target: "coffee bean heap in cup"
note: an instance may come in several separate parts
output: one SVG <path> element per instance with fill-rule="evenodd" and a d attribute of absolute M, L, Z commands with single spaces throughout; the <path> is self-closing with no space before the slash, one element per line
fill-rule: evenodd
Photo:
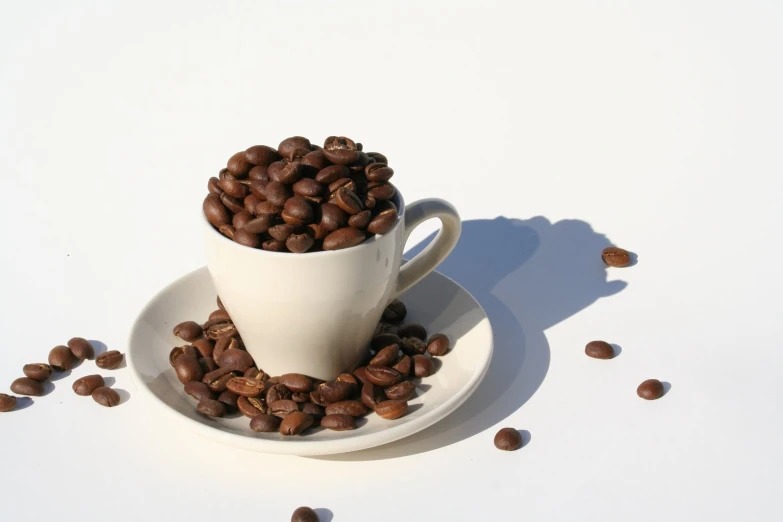
<path fill-rule="evenodd" d="M 270 251 L 300 253 L 343 249 L 358 245 L 370 236 L 385 234 L 393 228 L 398 219 L 398 209 L 393 200 L 397 190 L 389 181 L 394 172 L 383 154 L 363 151 L 362 144 L 345 137 L 328 136 L 322 148 L 312 144 L 307 138 L 296 136 L 282 140 L 277 149 L 262 145 L 255 145 L 230 157 L 225 168 L 207 182 L 209 193 L 203 202 L 203 211 L 210 224 L 223 235 L 244 246 Z"/>
<path fill-rule="evenodd" d="M 169 355 L 169 360 L 186 393 L 197 401 L 196 410 L 207 417 L 221 417 L 238 412 L 250 418 L 250 428 L 257 432 L 279 432 L 283 435 L 300 435 L 317 426 L 336 431 L 351 430 L 357 428 L 357 420 L 372 411 L 387 420 L 398 419 L 407 413 L 409 400 L 416 395 L 417 388 L 414 379 L 431 376 L 437 370 L 432 358 L 446 355 L 451 347 L 448 337 L 442 334 L 427 335 L 426 329 L 418 323 L 404 323 L 408 309 L 397 299 L 387 306 L 368 349 L 365 365 L 339 375 L 335 380 L 327 382 L 296 373 L 269 377 L 245 349 L 240 335 L 218 298 L 218 307 L 203 324 L 187 320 L 174 328 L 174 334 L 189 344 L 173 348 Z"/>

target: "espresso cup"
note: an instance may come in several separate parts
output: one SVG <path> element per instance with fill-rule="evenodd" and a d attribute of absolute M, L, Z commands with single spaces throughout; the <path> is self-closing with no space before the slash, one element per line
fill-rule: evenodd
<path fill-rule="evenodd" d="M 223 236 L 202 216 L 208 268 L 221 301 L 237 327 L 247 349 L 260 369 L 271 375 L 299 373 L 326 380 L 333 379 L 342 372 L 353 369 L 362 361 L 381 315 L 388 303 L 427 275 L 447 257 L 457 243 L 461 230 L 461 221 L 455 208 L 445 201 L 437 199 L 420 200 L 406 206 L 398 191 L 395 199 L 399 210 L 397 224 L 386 234 L 373 236 L 356 246 L 340 250 L 298 254 L 273 252 L 243 246 Z M 442 226 L 436 237 L 422 252 L 401 266 L 404 247 L 412 229 L 430 218 L 439 218 Z"/>

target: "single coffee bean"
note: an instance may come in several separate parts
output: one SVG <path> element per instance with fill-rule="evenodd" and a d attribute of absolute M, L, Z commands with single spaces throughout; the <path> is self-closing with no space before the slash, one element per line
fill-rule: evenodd
<path fill-rule="evenodd" d="M 398 331 L 398 335 L 402 338 L 409 337 L 414 337 L 424 341 L 427 339 L 427 334 L 426 330 L 422 324 L 416 323 L 407 323 L 400 326 Z"/>
<path fill-rule="evenodd" d="M 442 356 L 446 354 L 449 350 L 450 344 L 449 340 L 447 336 L 441 333 L 437 333 L 432 335 L 429 339 L 427 343 L 427 352 L 434 356 Z"/>
<path fill-rule="evenodd" d="M 285 222 L 297 225 L 303 225 L 312 222 L 314 218 L 314 213 L 311 205 L 308 200 L 300 196 L 293 196 L 286 201 L 282 214 L 282 217 Z"/>
<path fill-rule="evenodd" d="M 290 161 L 294 161 L 299 162 L 310 152 L 310 149 L 306 148 L 298 148 L 293 151 L 293 152 L 291 156 Z"/>
<path fill-rule="evenodd" d="M 320 223 L 319 223 L 323 230 L 328 234 L 346 226 L 348 221 L 348 215 L 339 207 L 332 203 L 327 203 L 320 206 L 321 218 Z"/>
<path fill-rule="evenodd" d="M 403 321 L 407 315 L 407 308 L 403 301 L 395 299 L 385 308 L 382 316 L 383 320 L 393 323 L 399 323 Z"/>
<path fill-rule="evenodd" d="M 392 344 L 382 349 L 373 357 L 369 363 L 372 366 L 389 366 L 395 363 L 399 357 L 400 347 L 398 344 Z"/>
<path fill-rule="evenodd" d="M 358 147 L 362 144 L 357 143 L 357 148 L 359 151 L 359 156 L 357 160 L 349 165 L 349 169 L 350 169 L 352 173 L 359 174 L 365 179 L 365 170 L 366 166 L 370 164 L 370 160 L 369 156 L 365 153 Z"/>
<path fill-rule="evenodd" d="M 271 403 L 267 402 L 268 408 L 268 413 L 269 413 L 278 417 L 283 418 L 294 412 L 299 411 L 299 404 L 291 400 L 278 400 Z"/>
<path fill-rule="evenodd" d="M 217 318 L 215 319 L 209 319 L 201 325 L 204 331 L 205 335 L 209 335 L 209 331 L 216 325 L 223 325 L 224 328 L 227 323 L 231 323 L 231 321 L 227 321 L 221 318 Z"/>
<path fill-rule="evenodd" d="M 605 264 L 614 267 L 627 267 L 630 263 L 630 256 L 629 252 L 621 248 L 615 247 L 607 247 L 602 252 L 601 257 Z"/>
<path fill-rule="evenodd" d="M 234 239 L 235 229 L 232 225 L 221 225 L 218 230 L 222 235 L 228 238 L 233 240 Z"/>
<path fill-rule="evenodd" d="M 288 250 L 294 253 L 302 253 L 306 252 L 312 248 L 315 241 L 313 235 L 306 233 L 298 234 L 294 233 L 288 237 L 285 243 Z"/>
<path fill-rule="evenodd" d="M 268 170 L 268 166 L 261 166 L 259 165 L 252 168 L 249 173 L 248 177 L 251 181 L 251 188 L 253 181 L 269 181 Z"/>
<path fill-rule="evenodd" d="M 292 392 L 292 396 L 291 399 L 295 402 L 300 404 L 308 402 L 310 399 L 310 393 L 312 392 Z"/>
<path fill-rule="evenodd" d="M 385 389 L 384 392 L 387 398 L 391 400 L 399 400 L 406 401 L 414 397 L 416 390 L 415 384 L 411 381 L 404 381 L 400 383 Z"/>
<path fill-rule="evenodd" d="M 323 241 L 323 246 L 324 250 L 338 250 L 355 246 L 363 242 L 366 236 L 363 231 L 355 228 L 347 227 L 336 230 L 325 237 Z"/>
<path fill-rule="evenodd" d="M 331 165 L 319 170 L 315 177 L 315 181 L 316 181 L 322 184 L 328 185 L 340 179 L 348 178 L 349 174 L 349 169 L 343 165 Z"/>
<path fill-rule="evenodd" d="M 205 199 L 203 205 L 203 212 L 209 223 L 216 227 L 229 224 L 231 220 L 228 210 L 222 202 L 220 195 L 211 192 Z"/>
<path fill-rule="evenodd" d="M 365 173 L 368 180 L 374 182 L 388 181 L 393 175 L 395 171 L 383 163 L 378 163 L 377 162 L 368 164 L 365 168 Z"/>
<path fill-rule="evenodd" d="M 233 238 L 235 242 L 244 246 L 251 248 L 258 248 L 261 243 L 261 239 L 259 235 L 251 233 L 243 229 L 235 231 Z"/>
<path fill-rule="evenodd" d="M 25 364 L 23 368 L 23 373 L 29 378 L 39 381 L 44 381 L 50 378 L 52 374 L 53 370 L 51 366 L 47 364 L 39 363 Z"/>
<path fill-rule="evenodd" d="M 398 419 L 406 413 L 408 409 L 408 404 L 406 400 L 387 400 L 377 405 L 375 411 L 379 416 L 385 419 L 390 420 Z"/>
<path fill-rule="evenodd" d="M 192 342 L 202 336 L 203 332 L 202 327 L 197 323 L 193 321 L 185 321 L 173 327 L 173 334 L 188 342 Z"/>
<path fill-rule="evenodd" d="M 368 184 L 367 194 L 373 196 L 377 200 L 388 200 L 394 197 L 396 191 L 395 187 L 391 183 L 385 182 L 372 182 Z"/>
<path fill-rule="evenodd" d="M 211 390 L 205 383 L 197 381 L 192 381 L 185 384 L 184 390 L 187 394 L 199 401 L 204 400 L 214 400 L 216 397 L 216 393 Z"/>
<path fill-rule="evenodd" d="M 187 384 L 188 382 L 201 380 L 204 376 L 203 371 L 196 356 L 191 354 L 184 354 L 177 357 L 174 366 L 178 378 L 182 384 Z"/>
<path fill-rule="evenodd" d="M 250 217 L 251 220 L 255 214 L 255 210 L 257 206 L 262 200 L 252 193 L 245 197 L 243 202 L 246 212 Z M 241 228 L 247 223 L 243 220 Z M 236 229 L 236 223 L 233 223 L 235 227 Z"/>
<path fill-rule="evenodd" d="M 338 382 L 345 382 L 357 385 L 359 384 L 357 378 L 356 380 L 355 376 L 350 373 L 345 372 L 339 375 L 336 380 Z"/>
<path fill-rule="evenodd" d="M 366 375 L 366 366 L 363 366 L 358 368 L 353 371 L 353 375 L 357 378 L 358 381 L 363 384 L 367 382 L 369 382 Z"/>
<path fill-rule="evenodd" d="M 244 229 L 246 223 L 250 221 L 254 217 L 248 212 L 242 212 L 234 215 L 232 220 L 232 224 L 235 230 L 239 230 Z"/>
<path fill-rule="evenodd" d="M 297 161 L 290 162 L 284 159 L 280 168 L 271 169 L 271 164 L 268 173 L 271 180 L 280 182 L 286 185 L 291 185 L 300 179 L 304 176 L 305 168 Z"/>
<path fill-rule="evenodd" d="M 67 344 L 74 356 L 79 360 L 92 359 L 94 356 L 94 348 L 85 338 L 75 337 L 70 339 Z"/>
<path fill-rule="evenodd" d="M 319 424 L 325 415 L 325 411 L 323 407 L 316 404 L 310 403 L 308 402 L 301 405 L 301 411 L 312 416 L 315 424 Z"/>
<path fill-rule="evenodd" d="M 207 338 L 218 341 L 222 337 L 232 337 L 237 335 L 237 330 L 234 324 L 226 322 L 219 322 L 221 323 L 211 324 L 209 327 L 205 328 L 205 334 Z"/>
<path fill-rule="evenodd" d="M 264 373 L 254 366 L 244 372 L 243 377 L 251 379 L 255 379 L 263 382 Z"/>
<path fill-rule="evenodd" d="M 11 396 L 6 394 L 0 393 L 0 412 L 7 412 L 13 410 L 16 404 L 17 400 L 15 396 Z"/>
<path fill-rule="evenodd" d="M 362 387 L 360 396 L 361 398 L 361 402 L 368 408 L 374 410 L 378 404 L 386 399 L 382 388 L 375 386 L 372 382 L 367 382 Z"/>
<path fill-rule="evenodd" d="M 267 168 L 267 175 L 271 181 L 272 180 L 278 181 L 281 172 L 283 168 L 288 162 L 287 160 L 283 160 L 281 159 L 270 164 Z"/>
<path fill-rule="evenodd" d="M 397 222 L 398 214 L 395 209 L 387 209 L 377 213 L 377 214 L 370 222 L 367 227 L 367 231 L 372 234 L 384 235 L 394 227 Z"/>
<path fill-rule="evenodd" d="M 237 402 L 239 396 L 235 393 L 229 390 L 225 390 L 221 392 L 217 399 L 219 403 L 220 402 L 224 404 L 227 413 L 232 413 L 236 411 L 238 407 Z"/>
<path fill-rule="evenodd" d="M 331 415 L 327 415 L 322 418 L 320 425 L 325 428 L 335 431 L 342 431 L 356 429 L 356 423 L 354 418 L 345 414 L 333 414 Z"/>
<path fill-rule="evenodd" d="M 249 163 L 253 164 L 253 165 L 266 167 L 273 162 L 280 160 L 280 154 L 273 148 L 263 145 L 254 145 L 245 150 L 245 157 Z"/>
<path fill-rule="evenodd" d="M 67 346 L 60 345 L 51 350 L 48 357 L 48 364 L 58 371 L 66 371 L 72 368 L 75 364 L 76 360 L 71 351 Z"/>
<path fill-rule="evenodd" d="M 609 343 L 597 340 L 589 342 L 585 347 L 585 354 L 590 357 L 600 359 L 610 359 L 614 357 L 614 349 Z"/>
<path fill-rule="evenodd" d="M 229 349 L 239 349 L 239 342 L 236 338 L 229 335 L 224 336 L 219 338 L 215 344 L 215 347 L 212 354 L 212 358 L 214 363 L 219 366 L 220 359 L 225 351 Z"/>
<path fill-rule="evenodd" d="M 396 370 L 401 373 L 406 378 L 410 373 L 412 365 L 412 361 L 410 355 L 404 355 L 392 368 Z"/>
<path fill-rule="evenodd" d="M 424 355 L 412 355 L 413 372 L 416 377 L 427 377 L 431 375 L 435 372 L 434 364 L 430 358 Z"/>
<path fill-rule="evenodd" d="M 400 382 L 403 378 L 402 374 L 394 369 L 382 366 L 373 366 L 371 365 L 367 367 L 366 374 L 368 380 L 377 386 L 386 387 L 394 385 Z"/>
<path fill-rule="evenodd" d="M 209 321 L 231 322 L 231 318 L 226 310 L 222 308 L 219 308 L 210 313 L 209 317 Z M 198 339 L 203 341 L 203 338 Z"/>
<path fill-rule="evenodd" d="M 279 431 L 283 435 L 298 435 L 313 425 L 314 419 L 308 414 L 300 411 L 296 411 L 288 415 L 282 420 Z"/>
<path fill-rule="evenodd" d="M 311 175 L 330 165 L 330 164 L 321 150 L 314 150 L 305 155 L 300 161 L 303 166 L 308 167 L 308 174 Z"/>
<path fill-rule="evenodd" d="M 220 368 L 203 376 L 202 382 L 206 383 L 213 392 L 222 392 L 226 390 L 228 381 L 234 377 L 232 370 L 228 368 Z"/>
<path fill-rule="evenodd" d="M 289 160 L 294 156 L 294 152 L 298 149 L 311 149 L 311 143 L 307 138 L 299 136 L 295 136 L 284 139 L 279 145 L 277 150 L 280 156 Z"/>
<path fill-rule="evenodd" d="M 365 208 L 368 209 L 373 210 L 375 209 L 377 205 L 377 201 L 373 196 L 365 195 L 364 204 Z"/>
<path fill-rule="evenodd" d="M 292 189 L 295 194 L 307 198 L 322 198 L 324 193 L 325 188 L 324 185 L 311 178 L 304 178 L 294 183 Z"/>
<path fill-rule="evenodd" d="M 269 240 L 262 243 L 262 249 L 267 251 L 278 252 L 283 252 L 287 251 L 285 242 L 276 240 Z"/>
<path fill-rule="evenodd" d="M 336 191 L 334 201 L 342 210 L 348 214 L 353 215 L 357 214 L 363 210 L 363 202 L 352 190 L 342 187 Z"/>
<path fill-rule="evenodd" d="M 268 186 L 271 181 L 267 179 L 265 180 L 253 180 L 250 182 L 249 189 L 252 195 L 256 196 L 258 201 L 254 207 L 250 211 L 251 214 L 257 213 L 256 209 L 257 205 L 261 202 L 267 201 L 266 190 Z"/>
<path fill-rule="evenodd" d="M 102 369 L 114 369 L 118 367 L 122 362 L 124 357 L 123 354 L 116 350 L 112 350 L 103 353 L 97 356 L 95 360 L 97 366 Z"/>
<path fill-rule="evenodd" d="M 312 509 L 308 507 L 304 506 L 296 509 L 292 515 L 291 522 L 319 522 L 320 520 L 318 514 Z"/>
<path fill-rule="evenodd" d="M 244 226 L 244 230 L 251 233 L 256 234 L 262 234 L 267 232 L 270 228 L 273 222 L 271 214 L 261 214 L 261 215 L 247 222 Z"/>
<path fill-rule="evenodd" d="M 646 400 L 654 400 L 658 399 L 664 395 L 664 388 L 662 382 L 656 379 L 648 379 L 640 384 L 637 389 L 637 395 Z M 16 393 L 20 393 L 15 390 L 11 389 Z"/>
<path fill-rule="evenodd" d="M 240 199 L 244 199 L 248 194 L 248 190 L 246 186 L 241 182 L 235 179 L 223 179 L 218 182 L 218 186 L 223 190 L 223 192 L 234 198 Z"/>
<path fill-rule="evenodd" d="M 176 347 L 171 350 L 169 357 L 169 361 L 171 366 L 174 367 L 175 365 L 176 359 L 184 353 L 184 347 Z"/>
<path fill-rule="evenodd" d="M 338 382 L 329 382 L 321 384 L 318 388 L 318 390 L 324 402 L 331 403 L 342 401 L 352 397 L 358 392 L 358 385 L 346 382 Z"/>
<path fill-rule="evenodd" d="M 89 375 L 81 378 L 75 381 L 72 386 L 73 391 L 78 395 L 83 396 L 91 395 L 96 389 L 105 385 L 103 377 L 97 374 L 95 375 Z"/>
<path fill-rule="evenodd" d="M 220 189 L 218 184 L 219 180 L 219 178 L 215 177 L 211 177 L 208 182 L 208 192 L 211 194 L 217 194 L 218 196 L 222 193 L 222 189 Z"/>
<path fill-rule="evenodd" d="M 494 438 L 494 444 L 496 448 L 505 451 L 513 451 L 520 448 L 523 442 L 522 437 L 519 431 L 513 428 L 506 427 L 498 431 Z"/>
<path fill-rule="evenodd" d="M 280 375 L 279 382 L 288 388 L 291 392 L 308 392 L 312 390 L 312 380 L 304 375 L 293 373 L 288 373 L 290 374 Z"/>
<path fill-rule="evenodd" d="M 198 352 L 202 357 L 211 357 L 214 350 L 215 342 L 207 338 L 201 338 L 193 341 L 192 345 Z"/>
<path fill-rule="evenodd" d="M 276 432 L 279 428 L 281 421 L 281 419 L 272 415 L 266 414 L 260 414 L 253 417 L 250 423 L 250 428 L 255 432 Z"/>
<path fill-rule="evenodd" d="M 40 396 L 44 394 L 44 387 L 41 382 L 27 377 L 24 377 L 14 380 L 10 387 L 11 391 L 18 395 L 35 396 Z"/>
<path fill-rule="evenodd" d="M 244 177 L 248 174 L 253 165 L 248 161 L 244 151 L 231 155 L 227 163 L 228 172 L 237 177 L 237 178 Z"/>
<path fill-rule="evenodd" d="M 345 414 L 354 417 L 360 417 L 366 415 L 369 409 L 361 402 L 354 400 L 348 400 L 346 401 L 342 401 L 330 404 L 326 406 L 326 415 L 339 414 Z"/>
<path fill-rule="evenodd" d="M 200 357 L 198 360 L 199 364 L 201 367 L 204 374 L 211 372 L 217 369 L 218 367 L 217 365 L 211 357 Z"/>
<path fill-rule="evenodd" d="M 362 229 L 366 229 L 370 221 L 372 215 L 370 210 L 364 210 L 356 214 L 351 216 L 348 221 L 349 226 L 355 228 Z"/>
<path fill-rule="evenodd" d="M 114 390 L 105 386 L 101 386 L 93 390 L 91 395 L 94 401 L 103 406 L 108 407 L 113 407 L 120 404 L 121 399 L 118 393 Z"/>
<path fill-rule="evenodd" d="M 328 160 L 335 164 L 346 165 L 356 162 L 360 157 L 360 152 L 353 141 L 345 137 L 340 137 L 330 136 L 325 140 L 324 147 L 324 154 Z"/>
<path fill-rule="evenodd" d="M 271 404 L 280 400 L 290 400 L 292 396 L 290 390 L 283 384 L 276 383 L 268 387 L 265 398 L 267 405 L 271 405 Z M 269 381 L 267 381 L 267 385 L 269 386 Z"/>
<path fill-rule="evenodd" d="M 358 189 L 356 182 L 350 177 L 344 177 L 346 178 L 341 178 L 336 181 L 329 184 L 327 188 L 329 195 L 330 199 L 334 199 L 340 189 L 344 189 L 349 190 L 355 193 Z"/>
<path fill-rule="evenodd" d="M 203 415 L 210 417 L 223 417 L 226 413 L 226 407 L 223 403 L 216 400 L 201 400 L 197 405 L 197 411 Z"/>
<path fill-rule="evenodd" d="M 243 373 L 254 364 L 254 362 L 251 355 L 244 350 L 234 349 L 229 349 L 222 354 L 218 363 L 221 368 L 230 368 L 231 370 Z"/>
<path fill-rule="evenodd" d="M 319 390 L 317 389 L 310 392 L 310 398 L 311 402 L 317 405 L 322 406 L 326 406 L 326 402 L 322 397 Z"/>
<path fill-rule="evenodd" d="M 281 241 L 286 241 L 291 234 L 298 228 L 296 225 L 286 223 L 282 223 L 271 227 L 268 231 L 269 235 L 274 239 Z"/>
<path fill-rule="evenodd" d="M 377 163 L 388 164 L 388 160 L 387 160 L 386 156 L 381 153 L 375 152 L 368 152 L 367 155 L 371 158 L 375 159 Z"/>
<path fill-rule="evenodd" d="M 220 200 L 225 207 L 230 211 L 234 213 L 244 212 L 244 203 L 243 199 L 235 198 L 231 196 L 224 192 L 220 197 Z"/>
<path fill-rule="evenodd" d="M 254 417 L 266 413 L 267 409 L 263 401 L 259 398 L 250 398 L 243 396 L 239 396 L 237 400 L 237 406 L 239 410 L 243 415 L 252 419 Z"/>
<path fill-rule="evenodd" d="M 421 354 L 425 353 L 427 349 L 427 344 L 419 338 L 415 337 L 406 337 L 402 339 L 401 348 L 404 353 L 408 355 L 412 355 Z"/>
<path fill-rule="evenodd" d="M 265 386 L 263 382 L 259 380 L 242 377 L 235 377 L 228 381 L 227 386 L 228 390 L 232 391 L 232 392 L 245 397 L 259 397 L 265 390 Z"/>
<path fill-rule="evenodd" d="M 277 207 L 282 208 L 288 199 L 294 195 L 291 188 L 277 181 L 270 181 L 265 187 L 264 192 L 267 201 Z"/>

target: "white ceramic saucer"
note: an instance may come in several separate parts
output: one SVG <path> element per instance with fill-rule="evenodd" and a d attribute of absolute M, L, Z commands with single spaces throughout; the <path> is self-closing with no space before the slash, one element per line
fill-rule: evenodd
<path fill-rule="evenodd" d="M 216 293 L 208 271 L 205 266 L 177 280 L 157 294 L 141 312 L 132 329 L 127 352 L 128 362 L 136 387 L 149 404 L 171 420 L 209 439 L 245 449 L 268 453 L 304 455 L 322 455 L 349 452 L 377 446 L 409 436 L 441 420 L 458 407 L 475 391 L 488 369 L 493 349 L 492 329 L 484 310 L 466 290 L 442 274 L 433 272 L 401 297 L 409 311 L 407 320 L 422 323 L 430 333 L 444 332 L 452 341 L 452 351 L 441 359 L 436 373 L 418 383 L 417 397 L 410 401 L 410 409 L 406 416 L 394 421 L 387 421 L 372 413 L 360 421 L 357 430 L 342 432 L 322 430 L 302 436 L 284 437 L 277 433 L 256 433 L 249 429 L 249 419 L 242 416 L 220 419 L 205 418 L 195 410 L 195 400 L 185 394 L 168 360 L 170 350 L 181 342 L 172 333 L 173 326 L 184 320 L 203 320 L 215 309 Z"/>

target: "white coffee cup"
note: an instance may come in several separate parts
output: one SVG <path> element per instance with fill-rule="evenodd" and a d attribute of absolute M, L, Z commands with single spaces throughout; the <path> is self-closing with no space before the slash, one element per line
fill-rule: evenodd
<path fill-rule="evenodd" d="M 333 379 L 340 373 L 355 367 L 365 354 L 375 328 L 387 304 L 432 271 L 454 249 L 461 231 L 461 220 L 453 206 L 440 199 L 424 199 L 406 206 L 399 192 L 396 197 L 399 210 L 398 220 L 393 229 L 384 235 L 371 237 L 359 245 L 341 250 L 297 254 L 272 252 L 245 247 L 228 239 L 213 228 L 202 214 L 208 268 L 221 301 L 237 327 L 248 351 L 262 370 L 269 374 L 300 373 L 325 380 Z M 413 228 L 431 218 L 439 218 L 443 226 L 434 240 L 419 254 L 401 267 L 404 246 Z"/>

